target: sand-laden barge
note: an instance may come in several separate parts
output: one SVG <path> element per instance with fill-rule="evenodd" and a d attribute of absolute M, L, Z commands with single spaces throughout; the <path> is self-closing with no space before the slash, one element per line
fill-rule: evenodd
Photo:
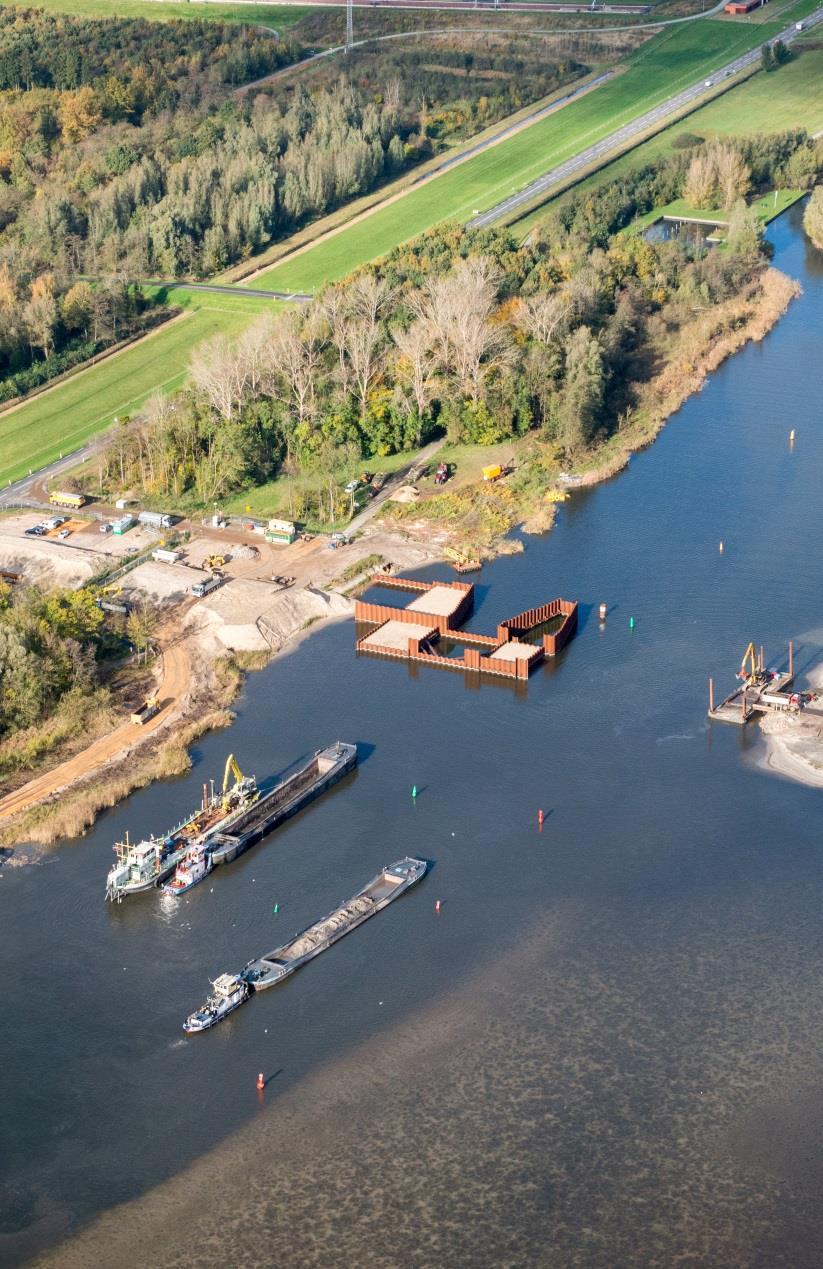
<path fill-rule="evenodd" d="M 216 832 L 206 837 L 202 845 L 210 857 L 213 866 L 230 862 L 329 789 L 354 768 L 357 762 L 357 748 L 355 744 L 338 741 L 333 745 L 316 753 L 309 761 L 267 793 L 262 795 L 245 813 L 233 821 L 230 832 Z"/>
<path fill-rule="evenodd" d="M 285 943 L 258 959 L 249 962 L 238 976 L 256 991 L 263 990 L 282 981 L 311 959 L 385 907 L 425 876 L 428 866 L 426 862 L 415 858 L 407 857 L 382 870 L 370 883 L 349 900 L 323 918 L 294 936 Z"/>

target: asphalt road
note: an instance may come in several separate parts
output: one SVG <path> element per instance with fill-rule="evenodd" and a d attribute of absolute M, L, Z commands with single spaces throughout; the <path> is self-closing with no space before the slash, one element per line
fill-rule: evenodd
<path fill-rule="evenodd" d="M 314 297 L 306 293 L 269 290 L 247 288 L 237 285 L 213 283 L 195 283 L 172 280 L 154 280 L 141 280 L 141 285 L 156 286 L 220 294 L 237 295 L 245 297 L 252 297 L 299 302 L 308 302 Z"/>
<path fill-rule="evenodd" d="M 0 488 L 0 507 L 31 506 L 42 506 L 44 501 L 42 493 L 38 495 L 35 488 L 50 480 L 64 472 L 74 468 L 82 461 L 89 458 L 94 451 L 93 445 L 86 445 L 36 471 L 31 475 Z"/>
<path fill-rule="evenodd" d="M 481 228 L 490 225 L 519 208 L 524 208 L 555 186 L 600 160 L 604 159 L 701 96 L 711 86 L 759 61 L 762 52 L 759 46 L 735 59 L 713 73 L 672 97 L 541 176 L 528 185 L 467 222 L 468 228 Z M 823 7 L 803 20 L 803 29 L 807 30 L 823 20 Z M 794 22 L 777 37 L 788 45 L 798 36 Z"/>

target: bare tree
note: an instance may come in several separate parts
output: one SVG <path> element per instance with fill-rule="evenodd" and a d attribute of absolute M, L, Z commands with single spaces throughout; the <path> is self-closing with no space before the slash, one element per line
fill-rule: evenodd
<path fill-rule="evenodd" d="M 436 360 L 432 354 L 432 330 L 424 317 L 418 317 L 408 327 L 394 330 L 391 334 L 399 354 L 394 369 L 396 380 L 409 391 L 421 420 L 432 399 L 438 369 Z"/>
<path fill-rule="evenodd" d="M 724 209 L 730 209 L 748 192 L 751 182 L 751 173 L 738 150 L 732 145 L 715 144 L 711 153 L 715 169 L 718 195 Z"/>
<path fill-rule="evenodd" d="M 361 415 L 365 413 L 369 392 L 375 384 L 382 370 L 385 337 L 381 319 L 391 300 L 392 293 L 386 282 L 367 272 L 355 278 L 346 289 L 344 306 L 338 317 L 338 331 L 334 341 L 339 340 L 338 350 L 346 363 L 360 406 Z"/>
<path fill-rule="evenodd" d="M 294 412 L 298 423 L 302 423 L 313 414 L 317 371 L 324 344 L 323 318 L 320 310 L 312 306 L 305 318 L 302 313 L 295 311 L 285 313 L 270 326 L 266 354 L 265 390 L 286 401 Z"/>
<path fill-rule="evenodd" d="M 191 377 L 198 391 L 202 393 L 218 415 L 226 421 L 232 419 L 242 404 L 246 385 L 247 374 L 245 366 L 237 351 L 224 335 L 217 335 L 194 350 L 189 366 Z"/>
<path fill-rule="evenodd" d="M 236 353 L 240 363 L 238 376 L 243 379 L 244 389 L 253 397 L 257 397 L 264 390 L 270 359 L 270 346 L 274 325 L 272 315 L 265 314 L 240 334 L 236 346 Z"/>
<path fill-rule="evenodd" d="M 348 392 L 350 377 L 346 349 L 347 310 L 344 290 L 340 287 L 332 286 L 325 291 L 319 300 L 319 310 L 329 326 L 330 338 L 337 352 L 339 377 L 342 391 L 345 396 Z"/>
<path fill-rule="evenodd" d="M 568 318 L 568 297 L 559 291 L 541 293 L 522 300 L 516 314 L 518 325 L 529 335 L 538 342 L 547 346 L 564 333 Z"/>
<path fill-rule="evenodd" d="M 503 366 L 509 358 L 510 344 L 505 328 L 495 319 L 499 273 L 495 265 L 485 257 L 471 257 L 460 261 L 450 274 L 430 281 L 425 289 L 422 304 L 417 310 L 431 331 L 433 352 L 440 365 L 453 375 L 460 390 L 476 402 L 481 395 L 487 378 L 492 371 Z"/>

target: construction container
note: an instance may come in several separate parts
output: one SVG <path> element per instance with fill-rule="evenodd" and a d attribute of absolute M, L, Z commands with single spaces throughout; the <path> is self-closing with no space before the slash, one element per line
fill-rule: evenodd
<path fill-rule="evenodd" d="M 273 543 L 290 544 L 294 541 L 297 535 L 296 528 L 292 522 L 276 519 L 269 519 L 265 535 L 266 540 Z"/>
<path fill-rule="evenodd" d="M 167 549 L 158 549 L 152 552 L 152 557 L 155 561 L 164 562 L 171 564 L 175 564 L 181 557 L 181 552 Z"/>
<path fill-rule="evenodd" d="M 121 536 L 133 528 L 136 522 L 134 516 L 128 514 L 112 522 L 112 530 L 113 534 Z"/>
<path fill-rule="evenodd" d="M 499 478 L 502 474 L 502 467 L 498 464 L 489 465 L 482 468 L 482 476 L 484 481 L 493 481 Z"/>

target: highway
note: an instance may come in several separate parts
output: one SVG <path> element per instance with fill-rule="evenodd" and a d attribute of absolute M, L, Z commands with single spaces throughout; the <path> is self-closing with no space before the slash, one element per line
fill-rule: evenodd
<path fill-rule="evenodd" d="M 701 79 L 688 88 L 665 101 L 539 177 L 528 185 L 466 222 L 468 228 L 482 228 L 490 225 L 520 208 L 524 209 L 558 185 L 623 148 L 691 103 L 698 100 L 708 87 L 716 86 L 718 82 L 751 66 L 760 60 L 762 50 L 758 47 L 733 60 L 709 75 L 708 79 Z M 823 21 L 823 7 L 802 20 L 804 31 Z M 789 45 L 799 34 L 793 22 L 777 38 Z"/>

